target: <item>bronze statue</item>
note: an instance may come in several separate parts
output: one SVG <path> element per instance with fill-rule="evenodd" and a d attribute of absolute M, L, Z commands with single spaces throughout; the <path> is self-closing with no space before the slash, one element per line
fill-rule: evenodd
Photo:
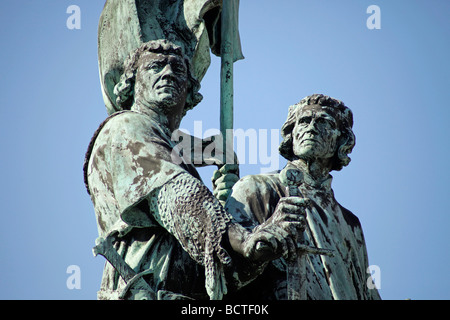
<path fill-rule="evenodd" d="M 352 112 L 341 102 L 323 95 L 310 96 L 290 108 L 288 119 L 281 130 L 284 140 L 279 149 L 298 179 L 299 186 L 291 184 L 288 189 L 281 173 L 245 177 L 238 181 L 236 164 L 225 164 L 223 153 L 229 154 L 226 134 L 233 124 L 232 63 L 243 58 L 237 28 L 238 0 L 107 0 L 100 19 L 98 39 L 100 77 L 103 97 L 109 117 L 100 125 L 90 143 L 84 165 L 85 183 L 94 205 L 99 235 L 94 252 L 107 258 L 98 299 L 141 299 L 164 300 L 213 299 L 287 299 L 289 286 L 304 293 L 293 298 L 322 299 L 379 299 L 378 291 L 366 288 L 367 253 L 361 226 L 357 218 L 334 200 L 329 172 L 346 166 L 355 140 L 352 130 Z M 190 154 L 190 150 L 179 150 L 174 139 L 183 116 L 201 101 L 200 83 L 210 64 L 210 52 L 222 56 L 221 83 L 221 145 L 214 145 L 223 154 L 207 161 L 197 154 Z M 215 175 L 214 194 L 205 186 L 192 162 L 199 166 L 214 164 L 221 166 Z M 300 278 L 291 276 L 297 270 L 293 261 L 299 266 Z M 196 139 L 185 134 L 186 139 Z"/>
<path fill-rule="evenodd" d="M 281 129 L 283 141 L 280 145 L 280 154 L 289 161 L 287 166 L 300 172 L 301 182 L 298 188 L 299 195 L 307 202 L 305 236 L 304 240 L 307 245 L 332 250 L 334 256 L 306 254 L 306 299 L 380 299 L 378 291 L 367 287 L 367 275 L 368 261 L 366 247 L 361 225 L 357 217 L 337 202 L 331 187 L 332 178 L 330 174 L 331 170 L 340 170 L 350 162 L 349 154 L 355 145 L 355 136 L 352 130 L 353 118 L 351 110 L 340 101 L 324 95 L 316 94 L 307 97 L 289 108 L 288 118 Z M 231 195 L 224 208 L 239 222 L 251 230 L 269 219 L 273 210 L 281 200 L 289 196 L 286 185 L 279 172 L 274 173 L 248 176 L 243 178 L 233 186 Z M 288 284 L 286 274 L 288 261 L 282 258 L 270 263 L 261 276 L 239 292 L 243 297 L 280 300 L 287 299 Z"/>
<path fill-rule="evenodd" d="M 226 294 L 247 284 L 261 273 L 268 261 L 281 256 L 295 255 L 295 250 L 291 250 L 285 245 L 288 238 L 292 244 L 304 224 L 303 215 L 286 213 L 285 207 L 289 206 L 300 212 L 295 199 L 281 203 L 274 212 L 273 217 L 256 230 L 249 231 L 237 224 L 203 183 L 193 165 L 180 161 L 179 165 L 172 161 L 174 144 L 170 137 L 177 128 L 183 115 L 198 102 L 198 83 L 191 73 L 188 59 L 181 48 L 165 40 L 146 42 L 134 52 L 125 63 L 124 72 L 115 88 L 116 102 L 122 110 L 113 114 L 100 126 L 90 144 L 85 163 L 85 180 L 95 208 L 100 238 L 96 251 L 108 258 L 99 295 L 99 299 L 135 299 L 140 297 L 162 299 L 222 299 Z M 109 243 L 115 248 L 106 248 Z"/>

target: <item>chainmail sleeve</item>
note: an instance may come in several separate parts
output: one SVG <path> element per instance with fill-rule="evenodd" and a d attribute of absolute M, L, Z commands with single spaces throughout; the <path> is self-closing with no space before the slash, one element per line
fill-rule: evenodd
<path fill-rule="evenodd" d="M 157 221 L 178 240 L 185 251 L 198 263 L 204 266 L 206 282 L 205 287 L 209 296 L 213 300 L 220 300 L 227 292 L 223 266 L 231 263 L 231 258 L 225 249 L 221 246 L 222 238 L 232 218 L 223 208 L 218 201 L 201 181 L 186 172 L 177 176 L 157 190 L 149 199 L 150 210 Z"/>

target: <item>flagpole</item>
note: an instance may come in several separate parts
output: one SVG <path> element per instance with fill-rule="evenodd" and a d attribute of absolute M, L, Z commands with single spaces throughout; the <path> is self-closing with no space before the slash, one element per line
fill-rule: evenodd
<path fill-rule="evenodd" d="M 227 159 L 227 154 L 233 154 L 233 113 L 234 109 L 233 100 L 233 66 L 234 62 L 233 43 L 233 13 L 232 0 L 223 0 L 221 19 L 221 76 L 220 111 L 220 129 L 223 139 L 223 157 L 224 163 L 234 163 L 234 157 L 231 159 Z"/>

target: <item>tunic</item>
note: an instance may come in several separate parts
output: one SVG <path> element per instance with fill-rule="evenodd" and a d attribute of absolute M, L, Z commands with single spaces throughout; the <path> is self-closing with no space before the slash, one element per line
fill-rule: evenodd
<path fill-rule="evenodd" d="M 343 299 L 347 300 L 360 299 L 380 299 L 377 289 L 369 289 L 366 282 L 371 274 L 367 274 L 368 262 L 367 252 L 362 228 L 358 218 L 336 201 L 331 186 L 332 177 L 330 176 L 320 186 L 313 186 L 303 183 L 299 188 L 303 197 L 311 199 L 313 204 L 307 210 L 307 225 L 305 231 L 305 244 L 319 248 L 330 249 L 334 251 L 334 257 L 308 254 L 306 258 L 307 290 L 307 299 L 316 300 L 322 300 Z M 226 205 L 226 210 L 238 221 L 250 230 L 268 219 L 274 211 L 279 200 L 288 195 L 286 188 L 281 184 L 279 172 L 244 177 L 233 187 L 233 191 Z M 281 258 L 270 263 L 262 275 L 251 284 L 241 290 L 240 294 L 244 298 L 275 300 L 287 300 L 286 261 Z"/>
<path fill-rule="evenodd" d="M 85 180 L 96 214 L 99 236 L 104 237 L 110 234 L 118 234 L 115 247 L 128 265 L 138 273 L 145 272 L 144 278 L 156 292 L 164 295 L 166 291 L 196 299 L 220 299 L 226 292 L 223 268 L 230 261 L 227 252 L 219 245 L 230 217 L 202 182 L 195 168 L 183 162 L 173 160 L 174 145 L 167 130 L 156 123 L 149 116 L 133 111 L 123 111 L 110 116 L 98 129 L 91 142 L 85 160 Z M 98 299 L 116 299 L 126 285 L 111 265 L 106 263 L 102 280 L 101 289 L 98 295 Z"/>

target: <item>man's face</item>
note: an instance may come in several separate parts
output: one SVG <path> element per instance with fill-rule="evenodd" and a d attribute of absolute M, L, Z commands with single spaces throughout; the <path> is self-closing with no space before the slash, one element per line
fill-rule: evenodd
<path fill-rule="evenodd" d="M 149 52 L 144 54 L 140 57 L 138 71 L 137 69 L 135 88 L 135 98 L 140 100 L 141 103 L 148 107 L 156 106 L 161 107 L 163 112 L 168 113 L 176 112 L 183 108 L 186 100 L 187 86 L 187 67 L 184 61 L 181 57 L 174 55 L 166 55 Z"/>
<path fill-rule="evenodd" d="M 296 123 L 292 133 L 293 135 L 293 152 L 298 158 L 306 160 L 323 159 L 328 159 L 334 156 L 337 149 L 337 144 L 338 138 L 341 134 L 336 120 L 327 109 L 319 105 L 312 105 L 301 108 L 298 112 Z"/>

